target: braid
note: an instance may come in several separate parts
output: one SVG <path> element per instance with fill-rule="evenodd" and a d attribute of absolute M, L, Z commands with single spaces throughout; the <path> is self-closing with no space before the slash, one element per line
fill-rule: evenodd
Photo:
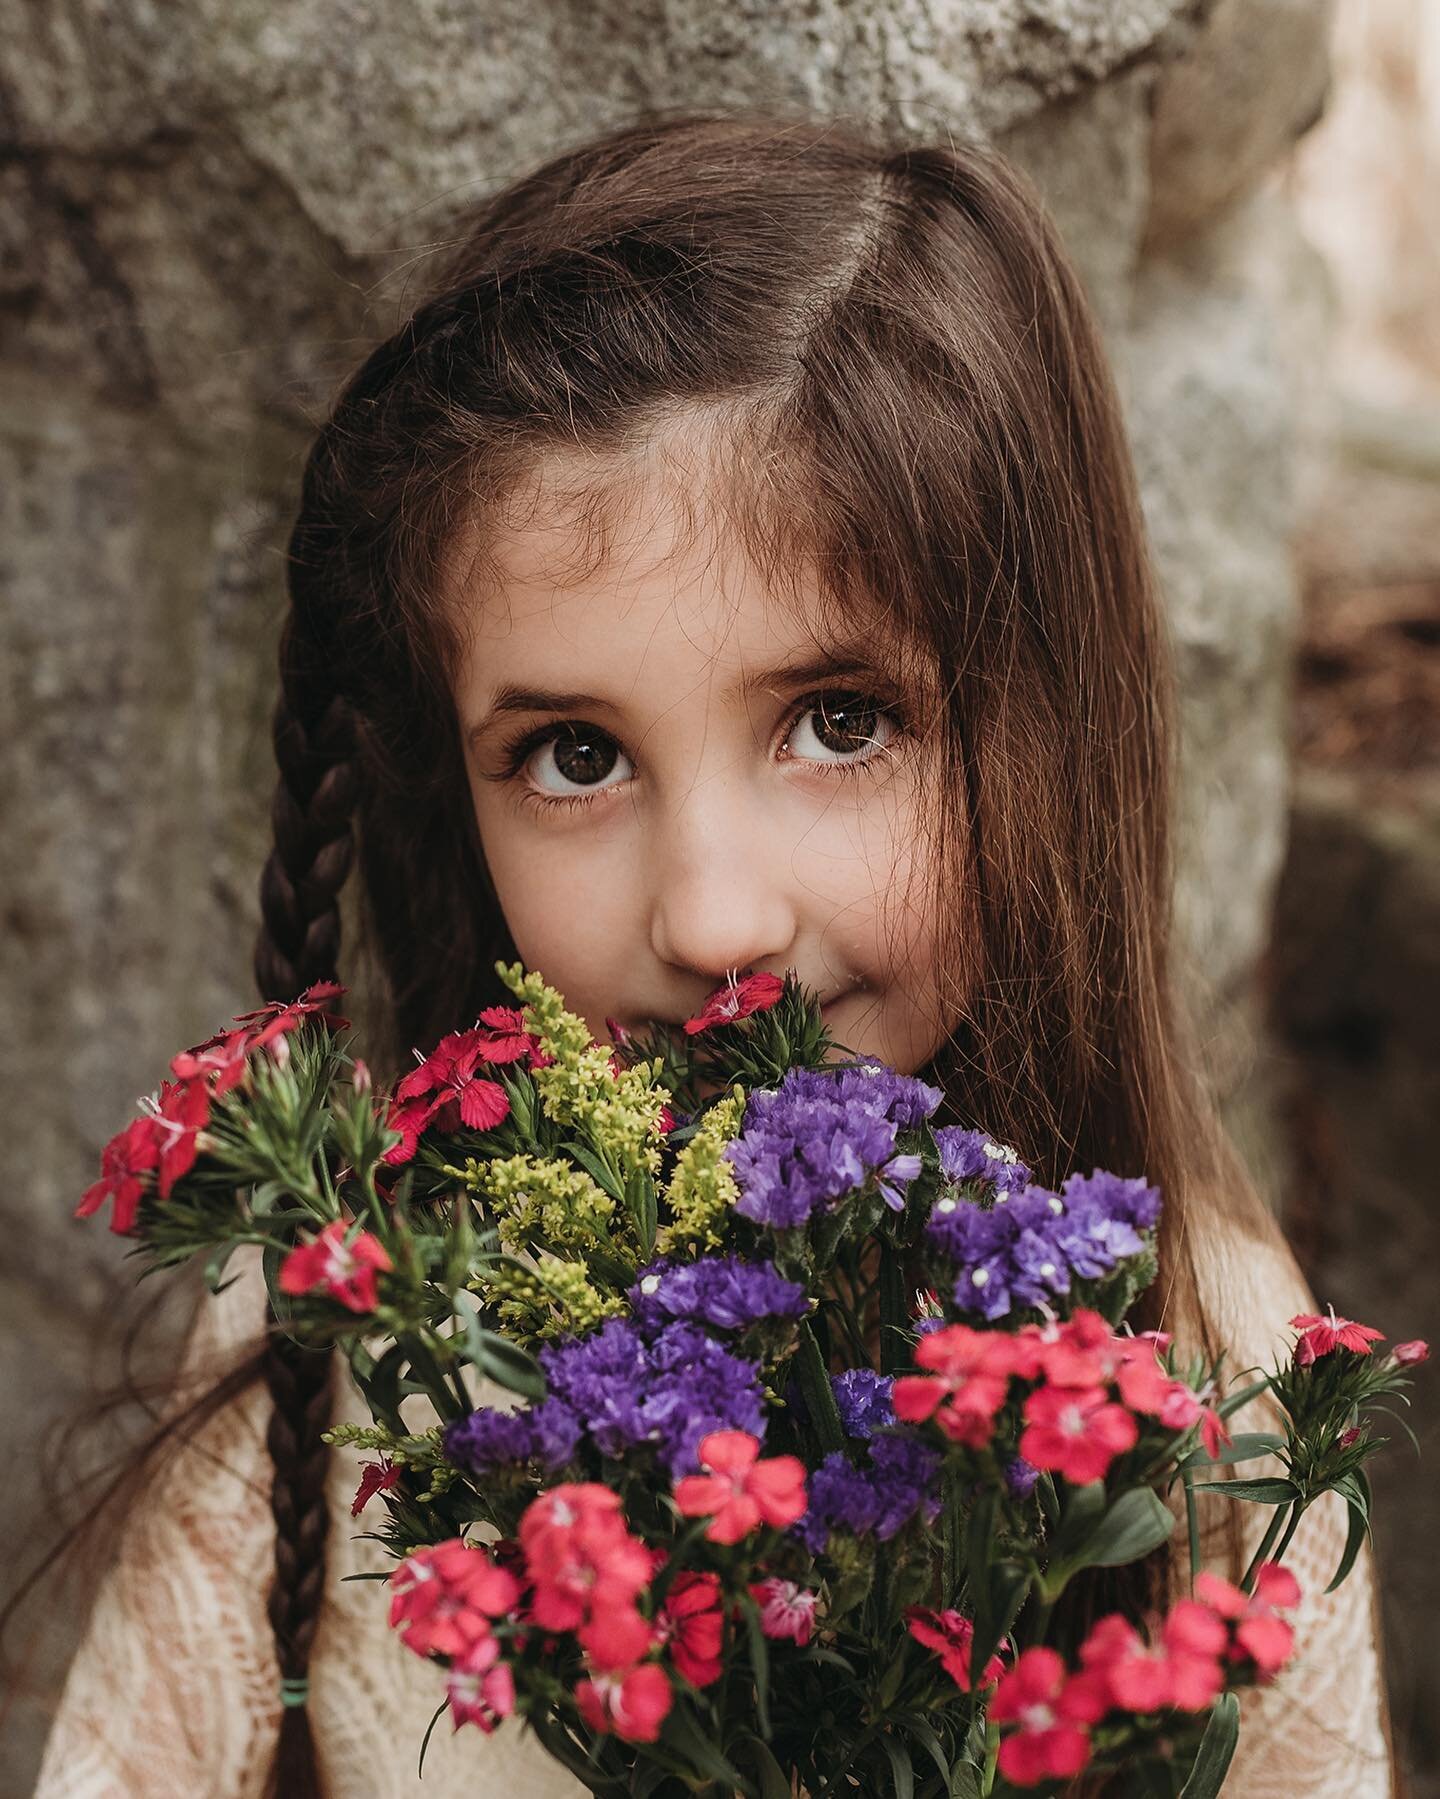
<path fill-rule="evenodd" d="M 357 786 L 353 717 L 345 700 L 325 678 L 326 661 L 319 645 L 306 639 L 301 624 L 311 609 L 293 604 L 280 647 L 281 685 L 272 732 L 279 775 L 273 805 L 274 845 L 259 882 L 262 922 L 255 947 L 254 974 L 263 999 L 293 999 L 313 982 L 337 973 L 340 932 L 338 896 L 354 857 L 352 820 Z M 302 1349 L 283 1333 L 271 1331 L 264 1357 L 264 1375 L 273 1406 L 266 1441 L 274 1468 L 271 1502 L 275 1526 L 275 1572 L 267 1603 L 284 1698 L 275 1757 L 267 1787 L 268 1799 L 318 1799 L 321 1791 L 315 1745 L 305 1698 L 310 1655 L 323 1599 L 328 1521 L 325 1486 L 329 1453 L 320 1436 L 331 1420 L 333 1355 Z M 303 576 L 292 561 L 292 591 Z"/>

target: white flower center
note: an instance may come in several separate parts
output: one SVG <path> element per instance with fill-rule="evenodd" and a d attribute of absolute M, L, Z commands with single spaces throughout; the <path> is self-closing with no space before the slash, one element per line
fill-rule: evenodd
<path fill-rule="evenodd" d="M 989 1269 L 981 1267 L 974 1270 L 971 1275 L 971 1284 L 977 1288 L 982 1288 L 988 1284 L 990 1277 Z"/>

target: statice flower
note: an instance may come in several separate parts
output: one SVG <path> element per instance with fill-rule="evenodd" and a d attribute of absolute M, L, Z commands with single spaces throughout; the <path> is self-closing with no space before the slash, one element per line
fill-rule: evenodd
<path fill-rule="evenodd" d="M 933 1134 L 939 1155 L 942 1173 L 951 1181 L 958 1182 L 978 1180 L 993 1184 L 997 1192 L 1012 1192 L 1022 1187 L 1030 1180 L 1031 1170 L 1018 1157 L 1014 1149 L 992 1138 L 985 1132 L 956 1126 L 937 1129 Z"/>
<path fill-rule="evenodd" d="M 765 1319 L 799 1319 L 810 1307 L 803 1284 L 784 1279 L 771 1263 L 750 1263 L 737 1256 L 703 1256 L 691 1261 L 658 1260 L 642 1271 L 628 1294 L 636 1320 L 649 1333 L 676 1319 L 689 1320 L 723 1330 L 741 1331 Z"/>
<path fill-rule="evenodd" d="M 524 1467 L 534 1461 L 548 1474 L 555 1473 L 572 1459 L 582 1434 L 580 1423 L 568 1407 L 552 1398 L 536 1406 L 510 1411 L 481 1407 L 444 1427 L 443 1446 L 447 1459 L 477 1475 L 488 1476 L 508 1467 Z"/>
<path fill-rule="evenodd" d="M 539 1354 L 550 1394 L 539 1406 L 506 1413 L 484 1407 L 448 1427 L 443 1441 L 448 1458 L 478 1474 L 492 1473 L 499 1467 L 537 1459 L 550 1470 L 570 1460 L 585 1439 L 604 1456 L 620 1456 L 630 1449 L 651 1446 L 671 1480 L 698 1471 L 697 1444 L 711 1431 L 740 1430 L 764 1439 L 765 1413 L 758 1366 L 731 1353 L 693 1324 L 674 1322 L 650 1339 L 629 1320 L 613 1319 L 588 1337 L 547 1345 Z"/>
<path fill-rule="evenodd" d="M 884 1068 L 872 1075 L 855 1068 L 836 1072 L 798 1068 L 788 1072 L 777 1089 L 752 1091 L 747 1102 L 740 1134 L 724 1147 L 741 1191 L 735 1209 L 753 1221 L 779 1229 L 803 1227 L 814 1215 L 833 1206 L 878 1171 L 882 1196 L 893 1210 L 904 1208 L 904 1187 L 920 1173 L 920 1156 L 896 1153 L 897 1131 L 922 1118 L 939 1103 L 939 1090 Z"/>
<path fill-rule="evenodd" d="M 895 1421 L 891 1398 L 893 1379 L 866 1368 L 855 1368 L 834 1376 L 831 1382 L 842 1425 L 848 1436 L 859 1439 L 870 1438 L 876 1430 L 892 1425 Z"/>
<path fill-rule="evenodd" d="M 948 1193 L 937 1200 L 927 1227 L 927 1240 L 956 1264 L 955 1304 L 992 1322 L 1016 1309 L 1044 1306 L 1070 1291 L 1073 1278 L 1092 1280 L 1108 1274 L 1119 1262 L 1145 1250 L 1141 1231 L 1152 1231 L 1160 1212 L 1160 1193 L 1141 1178 L 1125 1179 L 1095 1170 L 1090 1176 L 1070 1175 L 1058 1195 L 1036 1184 L 998 1194 L 993 1207 L 985 1208 Z"/>
<path fill-rule="evenodd" d="M 870 1441 L 868 1466 L 856 1466 L 841 1450 L 828 1454 L 809 1479 L 807 1510 L 794 1528 L 809 1553 L 822 1554 L 836 1529 L 857 1536 L 872 1534 L 881 1541 L 890 1539 L 918 1516 L 931 1523 L 939 1511 L 938 1476 L 942 1459 L 940 1453 L 911 1433 L 897 1430 L 879 1434 Z"/>

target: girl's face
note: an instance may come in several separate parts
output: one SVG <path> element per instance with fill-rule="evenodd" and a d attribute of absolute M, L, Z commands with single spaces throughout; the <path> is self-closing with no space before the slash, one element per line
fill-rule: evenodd
<path fill-rule="evenodd" d="M 896 673 L 875 633 L 817 656 L 817 614 L 767 595 L 748 556 L 680 527 L 678 508 L 649 478 L 597 570 L 579 577 L 563 561 L 576 542 L 551 505 L 487 541 L 500 590 L 455 589 L 467 641 L 455 689 L 480 840 L 519 957 L 557 987 L 603 1042 L 609 1018 L 633 1029 L 650 1019 L 683 1022 L 728 975 L 794 970 L 824 1003 L 826 1027 L 841 1045 L 914 1073 L 941 1043 L 924 803 L 932 754 L 902 707 Z"/>

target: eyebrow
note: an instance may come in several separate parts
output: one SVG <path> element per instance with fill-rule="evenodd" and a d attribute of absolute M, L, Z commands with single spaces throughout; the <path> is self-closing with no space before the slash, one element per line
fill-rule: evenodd
<path fill-rule="evenodd" d="M 620 710 L 612 701 L 582 690 L 558 690 L 512 684 L 502 684 L 479 721 L 467 729 L 466 738 L 472 745 L 505 716 L 530 712 L 562 713 L 587 709 Z M 742 678 L 727 691 L 725 699 L 738 698 L 771 685 L 795 688 L 820 680 L 856 676 L 876 679 L 879 674 L 872 659 L 839 648 L 803 661 L 780 665 Z"/>

